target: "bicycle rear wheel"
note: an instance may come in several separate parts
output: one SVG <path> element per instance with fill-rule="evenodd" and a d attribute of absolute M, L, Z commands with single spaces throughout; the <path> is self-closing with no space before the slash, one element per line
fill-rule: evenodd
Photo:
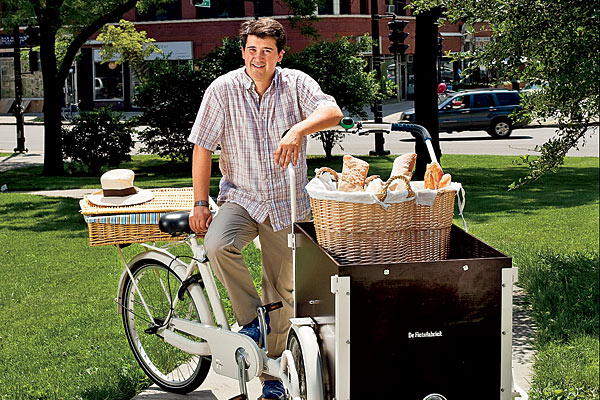
<path fill-rule="evenodd" d="M 176 393 L 188 393 L 201 385 L 209 371 L 211 361 L 210 357 L 203 357 L 187 353 L 165 342 L 157 331 L 156 327 L 162 325 L 169 316 L 173 301 L 176 297 L 182 282 L 175 272 L 161 262 L 151 259 L 140 259 L 131 269 L 134 281 L 128 276 L 124 284 L 123 301 L 123 323 L 128 341 L 136 359 L 149 378 L 164 390 Z M 183 300 L 179 299 L 170 316 L 195 321 L 200 321 L 198 308 L 187 290 Z M 152 315 L 151 320 L 135 288 L 136 284 Z M 201 342 L 201 339 L 179 332 L 188 339 Z M 212 321 L 202 321 L 206 323 L 212 323 Z"/>

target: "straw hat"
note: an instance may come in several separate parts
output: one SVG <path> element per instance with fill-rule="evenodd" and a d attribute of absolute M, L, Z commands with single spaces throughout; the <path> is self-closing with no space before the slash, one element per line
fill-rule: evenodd
<path fill-rule="evenodd" d="M 129 206 L 143 203 L 153 199 L 154 195 L 151 191 L 137 188 L 133 184 L 135 174 L 132 170 L 124 169 L 117 169 L 108 171 L 101 176 L 101 180 L 102 190 L 93 193 L 86 198 L 93 204 L 101 206 Z"/>

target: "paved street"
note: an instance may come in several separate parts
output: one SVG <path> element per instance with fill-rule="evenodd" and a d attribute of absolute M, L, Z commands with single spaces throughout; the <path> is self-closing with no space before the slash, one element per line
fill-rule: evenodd
<path fill-rule="evenodd" d="M 508 139 L 493 139 L 485 131 L 462 132 L 450 134 L 444 133 L 440 134 L 440 143 L 443 154 L 480 154 L 511 155 L 518 156 L 526 154 L 536 154 L 534 147 L 542 144 L 555 135 L 556 128 L 545 126 L 530 126 L 524 129 L 516 129 Z M 346 153 L 357 155 L 365 154 L 374 149 L 374 136 L 365 136 L 347 135 L 342 142 L 343 150 L 336 146 L 333 154 L 342 154 Z M 9 116 L 0 116 L 0 152 L 11 153 L 16 146 L 16 128 L 14 124 L 14 118 Z M 408 133 L 393 133 L 384 135 L 385 141 L 384 148 L 395 154 L 399 154 L 414 151 L 414 140 Z M 43 125 L 38 124 L 34 125 L 28 124 L 25 127 L 25 145 L 31 156 L 35 154 L 42 155 L 44 150 Z M 587 144 L 578 149 L 571 149 L 567 156 L 599 156 L 599 136 L 596 129 L 592 127 L 588 131 L 588 137 Z M 384 120 L 389 122 L 398 120 L 400 112 L 412 107 L 413 103 L 408 102 L 393 103 L 384 105 Z M 320 141 L 310 138 L 308 148 L 308 154 L 325 154 Z M 28 120 L 34 118 L 29 116 Z"/>

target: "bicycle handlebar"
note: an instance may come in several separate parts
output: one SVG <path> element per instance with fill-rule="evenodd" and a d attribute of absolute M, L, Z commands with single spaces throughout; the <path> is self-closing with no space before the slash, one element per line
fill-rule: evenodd
<path fill-rule="evenodd" d="M 355 122 L 351 117 L 345 117 L 340 120 L 339 125 L 332 127 L 335 129 L 348 131 L 355 130 L 353 133 L 362 134 L 368 134 L 369 132 L 394 131 L 401 131 L 419 134 L 424 142 L 428 140 L 431 141 L 432 139 L 426 128 L 420 125 L 409 123 L 379 123 L 363 122 L 359 121 Z"/>
<path fill-rule="evenodd" d="M 400 131 L 419 134 L 426 146 L 432 162 L 438 162 L 432 144 L 432 139 L 426 128 L 420 125 L 409 123 L 379 123 L 363 122 L 359 121 L 355 122 L 351 117 L 345 117 L 340 120 L 340 124 L 329 129 L 336 130 L 343 130 L 347 132 L 362 135 L 366 135 L 372 132 L 383 132 Z"/>

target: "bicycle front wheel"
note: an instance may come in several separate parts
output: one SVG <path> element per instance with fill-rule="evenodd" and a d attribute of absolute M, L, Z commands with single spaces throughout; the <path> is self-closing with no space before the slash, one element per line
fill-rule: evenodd
<path fill-rule="evenodd" d="M 200 321 L 197 305 L 187 290 L 182 300 L 178 300 L 172 311 L 172 306 L 182 282 L 175 272 L 161 262 L 151 259 L 142 259 L 131 267 L 133 280 L 128 276 L 124 284 L 122 317 L 127 338 L 136 359 L 141 367 L 150 379 L 165 390 L 176 393 L 188 393 L 201 385 L 209 371 L 211 359 L 187 353 L 165 342 L 156 328 L 164 324 L 168 318 L 173 317 L 196 321 Z M 187 339 L 202 342 L 201 339 L 181 332 L 176 332 Z M 152 319 L 148 314 L 144 302 L 152 315 Z"/>

